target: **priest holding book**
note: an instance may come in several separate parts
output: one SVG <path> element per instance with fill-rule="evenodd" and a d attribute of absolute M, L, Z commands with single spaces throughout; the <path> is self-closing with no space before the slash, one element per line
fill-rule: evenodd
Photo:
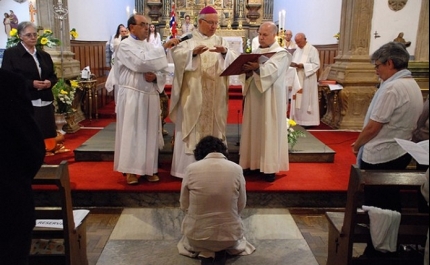
<path fill-rule="evenodd" d="M 192 38 L 181 42 L 178 46 L 172 48 L 172 57 L 175 64 L 175 68 L 170 107 L 170 118 L 175 124 L 174 146 L 171 175 L 176 177 L 183 178 L 187 166 L 195 161 L 193 152 L 197 143 L 204 137 L 210 135 L 221 139 L 226 143 L 226 133 L 229 80 L 228 76 L 219 76 L 240 54 L 229 48 L 228 42 L 221 37 L 215 35 L 219 23 L 217 11 L 212 6 L 205 6 L 198 15 L 198 29 L 192 31 Z"/>
<path fill-rule="evenodd" d="M 246 75 L 246 82 L 243 90 L 244 100 L 244 108 L 242 129 L 242 133 L 240 143 L 240 158 L 239 163 L 244 170 L 245 175 L 252 172 L 260 172 L 264 174 L 264 180 L 272 183 L 275 179 L 275 174 L 281 171 L 287 171 L 289 168 L 288 153 L 288 136 L 286 119 L 287 93 L 285 88 L 286 80 L 286 73 L 291 61 L 291 54 L 285 49 L 280 47 L 276 40 L 277 26 L 272 22 L 265 22 L 260 26 L 259 33 L 259 39 L 260 47 L 254 53 L 263 54 L 258 58 L 258 62 L 248 62 L 243 65 L 242 68 Z"/>

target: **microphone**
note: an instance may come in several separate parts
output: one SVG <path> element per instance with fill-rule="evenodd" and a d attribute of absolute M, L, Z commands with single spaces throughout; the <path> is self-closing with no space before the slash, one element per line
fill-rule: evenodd
<path fill-rule="evenodd" d="M 179 40 L 181 41 L 179 42 L 182 42 L 192 38 L 192 34 L 190 33 L 186 35 L 181 37 Z"/>

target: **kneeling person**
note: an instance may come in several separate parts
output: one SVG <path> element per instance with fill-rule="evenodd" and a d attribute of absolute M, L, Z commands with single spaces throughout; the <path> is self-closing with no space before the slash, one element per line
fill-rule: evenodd
<path fill-rule="evenodd" d="M 202 260 L 202 264 L 213 264 L 214 257 L 216 264 L 225 264 L 226 253 L 233 255 L 244 255 L 251 254 L 256 248 L 245 239 L 242 220 L 240 215 L 246 204 L 246 195 L 245 180 L 240 166 L 227 159 L 227 148 L 221 139 L 211 136 L 206 136 L 197 144 L 194 154 L 196 161 L 187 167 L 182 183 L 180 198 L 180 207 L 185 213 L 182 228 L 183 237 L 178 244 L 179 253 L 191 257 L 199 256 Z"/>

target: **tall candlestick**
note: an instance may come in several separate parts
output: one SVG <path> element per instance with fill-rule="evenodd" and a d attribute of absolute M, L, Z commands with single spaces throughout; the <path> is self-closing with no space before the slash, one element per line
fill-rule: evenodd
<path fill-rule="evenodd" d="M 279 16 L 278 21 L 278 29 L 280 33 L 281 30 L 281 18 L 282 20 L 281 15 L 281 11 L 279 11 L 278 18 Z"/>
<path fill-rule="evenodd" d="M 280 18 L 281 16 L 279 27 L 283 29 L 281 30 L 285 30 L 285 17 L 286 13 L 285 10 L 281 10 L 280 13 Z"/>

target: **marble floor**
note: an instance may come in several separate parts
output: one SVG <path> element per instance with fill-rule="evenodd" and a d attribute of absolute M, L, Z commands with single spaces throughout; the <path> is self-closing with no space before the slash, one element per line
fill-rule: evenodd
<path fill-rule="evenodd" d="M 185 265 L 200 264 L 199 260 L 179 255 L 177 250 L 176 245 L 181 236 L 180 227 L 183 216 L 182 211 L 176 207 L 148 208 L 125 208 L 122 213 L 96 265 L 174 265 Z M 242 215 L 246 231 L 246 237 L 256 248 L 255 252 L 249 256 L 229 257 L 226 264 L 264 265 L 268 264 L 281 265 L 319 265 L 293 219 L 288 209 L 282 208 L 246 208 Z"/>

